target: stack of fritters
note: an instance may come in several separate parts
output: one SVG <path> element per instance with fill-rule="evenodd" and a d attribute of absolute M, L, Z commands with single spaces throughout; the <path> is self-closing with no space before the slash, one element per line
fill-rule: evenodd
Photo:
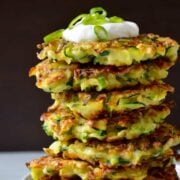
<path fill-rule="evenodd" d="M 109 41 L 105 41 L 74 43 L 61 39 L 39 45 L 40 51 L 37 57 L 42 61 L 30 70 L 30 76 L 35 75 L 37 80 L 36 85 L 45 91 L 51 93 L 54 104 L 49 107 L 47 112 L 40 117 L 43 122 L 43 128 L 47 134 L 53 137 L 56 141 L 48 148 L 43 148 L 48 155 L 39 159 L 32 161 L 28 164 L 33 180 L 74 179 L 93 180 L 108 179 L 117 180 L 121 179 L 142 180 L 173 180 L 177 179 L 175 169 L 173 164 L 174 154 L 173 147 L 180 143 L 180 132 L 171 125 L 163 122 L 170 113 L 173 103 L 165 100 L 168 94 L 174 91 L 173 87 L 163 82 L 168 74 L 168 70 L 175 64 L 177 57 L 177 52 L 179 47 L 178 43 L 171 39 L 152 34 L 146 34 L 131 38 L 123 38 Z"/>

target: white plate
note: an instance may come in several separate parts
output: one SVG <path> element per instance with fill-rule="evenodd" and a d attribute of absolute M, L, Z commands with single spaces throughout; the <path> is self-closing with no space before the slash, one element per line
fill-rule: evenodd
<path fill-rule="evenodd" d="M 176 169 L 179 179 L 180 177 L 180 162 L 176 163 Z M 32 180 L 31 176 L 29 175 L 26 176 L 26 177 L 21 180 Z"/>
<path fill-rule="evenodd" d="M 30 174 L 26 176 L 21 180 L 32 180 L 31 176 L 30 175 Z"/>
<path fill-rule="evenodd" d="M 176 172 L 177 172 L 179 179 L 180 177 L 180 162 L 176 162 L 176 165 L 175 169 L 176 167 Z"/>

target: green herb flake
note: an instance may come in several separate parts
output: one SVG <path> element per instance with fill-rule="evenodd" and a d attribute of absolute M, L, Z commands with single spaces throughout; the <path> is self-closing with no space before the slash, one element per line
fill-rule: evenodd
<path fill-rule="evenodd" d="M 101 51 L 100 56 L 106 56 L 110 54 L 110 51 L 106 50 L 102 52 Z"/>
<path fill-rule="evenodd" d="M 66 85 L 72 87 L 73 85 L 73 77 L 71 77 L 66 83 Z"/>
<path fill-rule="evenodd" d="M 103 90 L 106 86 L 106 78 L 105 80 L 104 76 L 99 76 L 98 79 L 98 81 L 101 86 L 102 89 L 103 87 Z"/>
<path fill-rule="evenodd" d="M 130 163 L 131 162 L 127 160 L 122 158 L 119 158 L 118 160 L 119 164 L 122 164 L 120 165 L 124 164 L 123 165 L 126 164 Z"/>
<path fill-rule="evenodd" d="M 108 133 L 104 130 L 99 130 L 98 134 L 101 136 L 104 136 Z"/>
<path fill-rule="evenodd" d="M 62 32 L 63 34 L 64 29 L 60 29 L 60 30 L 55 31 L 45 36 L 43 39 L 45 43 L 49 43 L 62 37 Z"/>

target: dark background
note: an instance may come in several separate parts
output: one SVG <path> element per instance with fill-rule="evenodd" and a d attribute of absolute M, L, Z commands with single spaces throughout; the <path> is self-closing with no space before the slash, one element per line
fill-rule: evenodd
<path fill-rule="evenodd" d="M 72 18 L 84 12 L 88 12 L 91 7 L 98 6 L 102 6 L 109 12 L 109 16 L 115 15 L 120 16 L 128 20 L 136 21 L 140 28 L 141 33 L 151 32 L 159 34 L 163 36 L 170 36 L 180 42 L 180 0 L 146 0 L 142 1 L 126 0 L 35 0 L 28 1 L 22 0 L 1 0 L 0 3 L 0 87 L 1 92 L 0 97 L 0 150 L 39 150 L 53 141 L 45 135 L 41 128 L 41 123 L 38 118 L 42 112 L 46 111 L 47 107 L 51 104 L 50 95 L 35 87 L 35 78 L 28 79 L 28 72 L 29 68 L 39 62 L 36 57 L 36 44 L 42 42 L 43 36 L 59 28 L 65 28 Z M 168 80 L 176 89 L 176 93 L 172 96 L 177 101 L 177 105 L 169 119 L 174 124 L 180 126 L 179 118 L 180 116 L 180 63 L 178 62 L 171 70 Z"/>

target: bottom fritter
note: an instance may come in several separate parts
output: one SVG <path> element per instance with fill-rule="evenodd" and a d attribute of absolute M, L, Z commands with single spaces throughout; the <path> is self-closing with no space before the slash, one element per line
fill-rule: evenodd
<path fill-rule="evenodd" d="M 63 179 L 70 180 L 80 179 L 85 180 L 98 180 L 103 179 L 118 180 L 122 179 L 133 180 L 174 180 L 178 179 L 176 173 L 175 168 L 172 162 L 174 158 L 170 157 L 163 157 L 160 159 L 153 160 L 140 166 L 123 167 L 119 168 L 113 168 L 113 169 L 105 167 L 93 166 L 86 162 L 78 160 L 66 160 L 59 157 L 46 156 L 39 159 L 34 160 L 27 164 L 27 165 L 31 172 L 32 180 L 59 180 Z"/>

